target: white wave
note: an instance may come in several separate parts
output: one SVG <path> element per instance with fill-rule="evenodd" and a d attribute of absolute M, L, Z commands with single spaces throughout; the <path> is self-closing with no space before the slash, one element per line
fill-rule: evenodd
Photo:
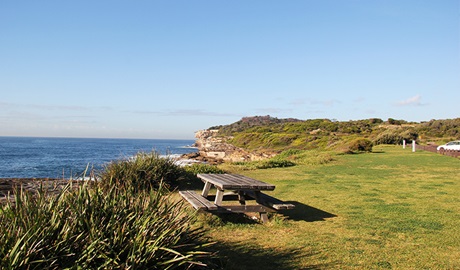
<path fill-rule="evenodd" d="M 179 147 L 178 148 L 195 149 L 198 149 L 198 147 L 191 145 L 188 145 Z"/>
<path fill-rule="evenodd" d="M 178 159 L 183 155 L 181 154 L 169 154 L 167 155 L 160 155 L 161 158 Z"/>
<path fill-rule="evenodd" d="M 186 166 L 190 166 L 194 164 L 201 163 L 202 163 L 201 161 L 190 159 L 179 159 L 174 162 L 175 164 L 182 167 Z"/>

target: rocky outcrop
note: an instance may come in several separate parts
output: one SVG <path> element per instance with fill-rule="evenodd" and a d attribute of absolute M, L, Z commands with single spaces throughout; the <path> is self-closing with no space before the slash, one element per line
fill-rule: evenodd
<path fill-rule="evenodd" d="M 273 156 L 273 154 L 267 153 L 260 153 L 250 152 L 244 149 L 235 146 L 227 142 L 233 137 L 227 137 L 219 136 L 219 130 L 209 129 L 211 130 L 202 130 L 195 133 L 196 142 L 195 145 L 199 151 L 199 155 L 203 158 L 209 159 L 210 160 L 235 162 L 240 161 L 248 161 L 259 160 L 269 158 Z"/>
<path fill-rule="evenodd" d="M 35 194 L 40 190 L 49 194 L 57 194 L 61 192 L 68 184 L 72 183 L 72 188 L 76 188 L 82 184 L 87 181 L 75 180 L 51 179 L 45 178 L 41 179 L 29 178 L 0 178 L 0 204 L 1 204 L 8 200 L 14 201 L 15 198 L 14 195 L 17 191 L 23 190 Z"/>

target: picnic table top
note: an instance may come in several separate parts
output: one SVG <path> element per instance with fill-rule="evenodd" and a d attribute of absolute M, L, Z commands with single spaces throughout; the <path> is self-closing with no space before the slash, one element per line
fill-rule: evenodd
<path fill-rule="evenodd" d="M 203 180 L 204 182 L 208 182 L 219 188 L 223 190 L 227 189 L 242 190 L 240 189 L 255 190 L 275 190 L 275 185 L 270 184 L 251 178 L 242 175 L 234 174 L 198 174 L 197 176 Z"/>

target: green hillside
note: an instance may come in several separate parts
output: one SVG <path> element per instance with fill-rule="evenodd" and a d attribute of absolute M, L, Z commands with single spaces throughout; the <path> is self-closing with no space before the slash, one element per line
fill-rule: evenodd
<path fill-rule="evenodd" d="M 252 151 L 269 150 L 281 151 L 289 149 L 298 149 L 302 150 L 321 149 L 343 152 L 368 151 L 372 146 L 382 144 L 402 144 L 403 139 L 410 143 L 414 139 L 420 144 L 427 144 L 432 143 L 437 144 L 460 138 L 460 118 L 443 120 L 432 120 L 420 123 L 410 122 L 390 118 L 386 121 L 376 118 L 348 121 L 337 121 L 326 119 L 316 119 L 302 120 L 290 118 L 285 120 L 269 116 L 255 116 L 253 117 L 245 117 L 238 121 L 229 125 L 215 126 L 209 129 L 219 129 L 219 136 L 226 138 L 227 142 L 239 147 Z"/>

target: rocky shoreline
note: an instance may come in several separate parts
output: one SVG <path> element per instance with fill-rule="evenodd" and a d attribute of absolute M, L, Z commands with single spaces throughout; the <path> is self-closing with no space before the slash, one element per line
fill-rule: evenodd
<path fill-rule="evenodd" d="M 13 200 L 15 191 L 23 189 L 23 190 L 31 192 L 36 192 L 41 189 L 52 194 L 54 193 L 56 194 L 60 192 L 63 188 L 71 182 L 77 186 L 83 182 L 80 180 L 74 180 L 42 178 L 0 178 L 0 202 L 3 202 L 9 198 Z"/>
<path fill-rule="evenodd" d="M 200 152 L 197 152 L 193 153 L 184 154 L 175 162 L 181 165 L 190 165 L 196 163 L 201 163 L 213 165 L 217 165 L 223 163 L 224 161 L 223 159 L 211 157 L 204 156 L 199 153 Z"/>
<path fill-rule="evenodd" d="M 251 152 L 233 145 L 229 141 L 233 138 L 231 137 L 219 136 L 219 130 L 207 129 L 209 130 L 201 130 L 195 133 L 196 142 L 195 145 L 198 149 L 200 158 L 209 162 L 214 162 L 221 163 L 227 161 L 231 162 L 248 161 L 252 161 L 261 160 L 273 157 L 277 153 L 263 152 Z"/>
<path fill-rule="evenodd" d="M 227 142 L 230 138 L 219 136 L 218 130 L 202 130 L 195 133 L 196 143 L 192 146 L 197 148 L 198 152 L 185 154 L 179 157 L 176 161 L 179 166 L 187 166 L 197 163 L 201 163 L 213 165 L 217 165 L 225 162 L 248 161 L 259 160 L 272 157 L 275 154 L 267 153 L 252 153 L 237 147 Z M 72 180 L 76 187 L 84 181 L 78 180 L 42 178 L 0 178 L 0 202 L 5 200 L 9 197 L 13 197 L 13 191 L 21 189 L 34 192 L 40 189 L 45 190 L 48 192 L 57 193 Z"/>

